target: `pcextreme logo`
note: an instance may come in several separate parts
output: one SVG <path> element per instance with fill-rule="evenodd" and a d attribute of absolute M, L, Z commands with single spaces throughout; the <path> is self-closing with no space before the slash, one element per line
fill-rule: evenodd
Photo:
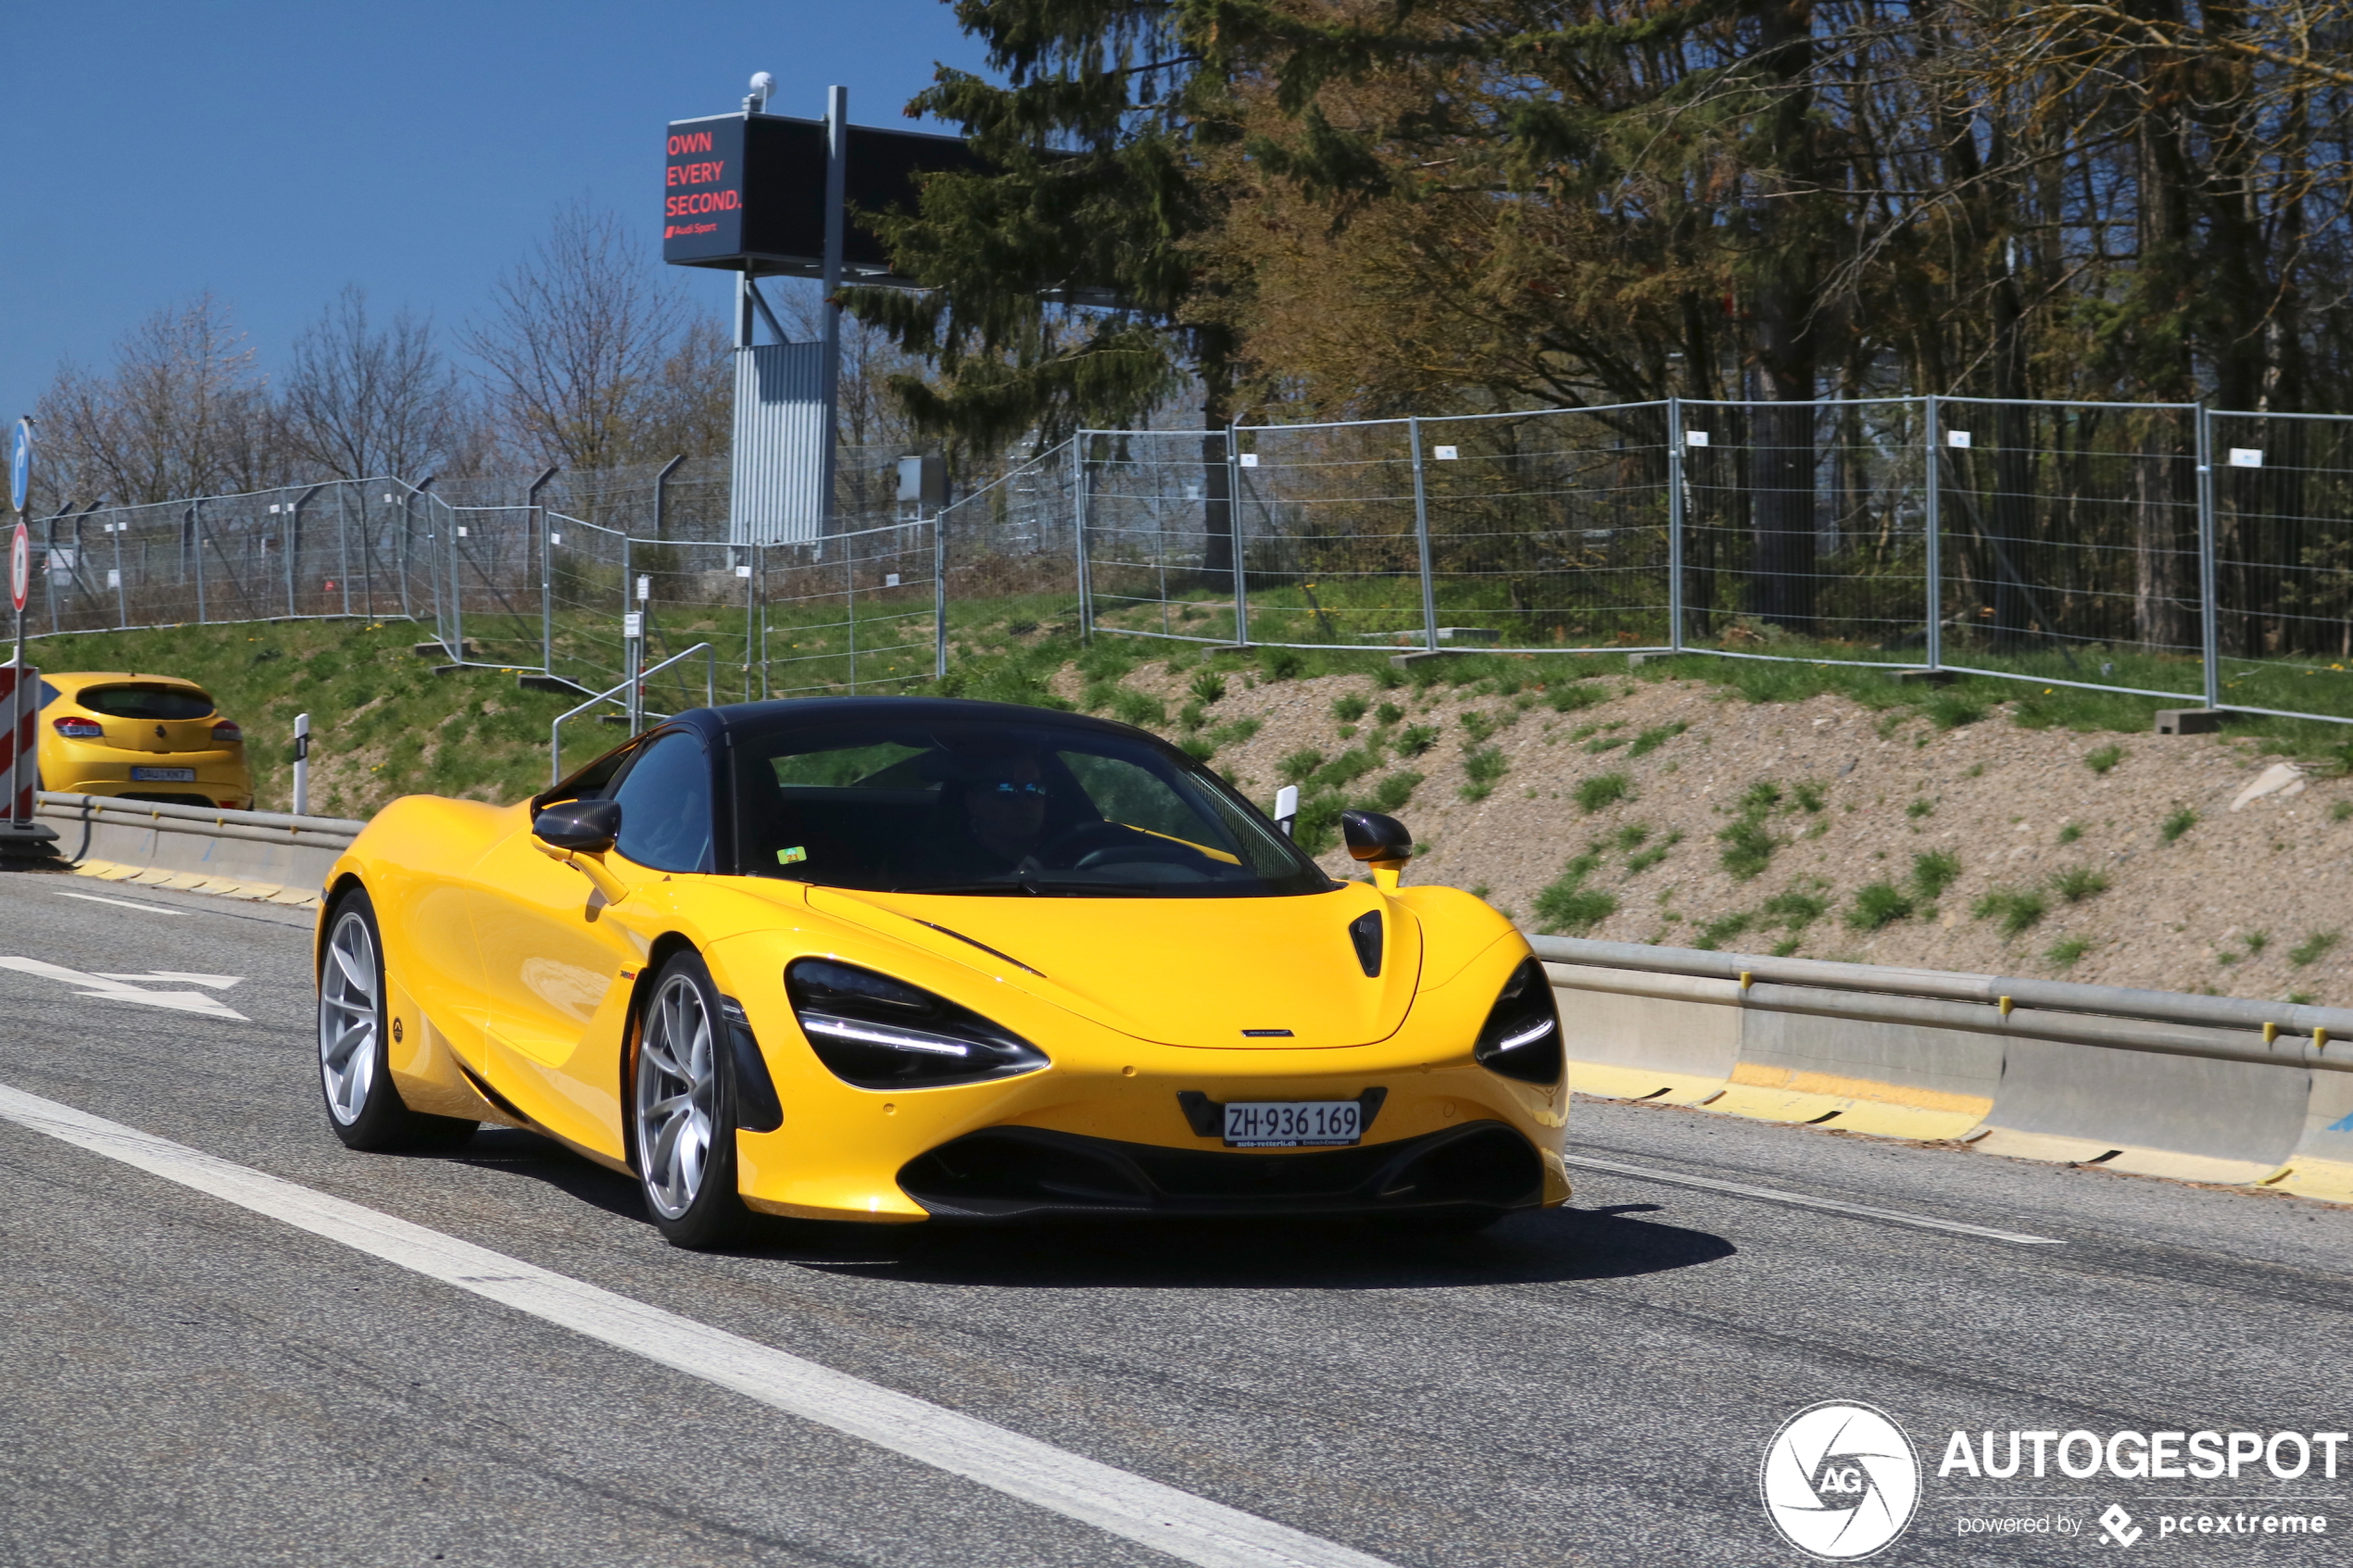
<path fill-rule="evenodd" d="M 1789 1544 L 1819 1561 L 1843 1562 L 1868 1558 L 1894 1541 L 1909 1524 L 1920 1496 L 1919 1461 L 1908 1437 L 1891 1418 L 1870 1405 L 1830 1400 L 1802 1411 L 1784 1424 L 1767 1447 L 1760 1472 L 1760 1491 L 1768 1516 Z"/>

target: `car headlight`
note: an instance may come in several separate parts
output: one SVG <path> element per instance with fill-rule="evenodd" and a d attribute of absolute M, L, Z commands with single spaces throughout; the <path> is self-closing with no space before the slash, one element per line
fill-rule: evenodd
<path fill-rule="evenodd" d="M 1046 1055 L 1019 1035 L 944 997 L 875 972 L 826 960 L 803 959 L 786 967 L 785 983 L 801 1029 L 820 1060 L 837 1076 L 857 1086 L 879 1089 L 941 1085 L 1019 1075 L 1051 1065 Z"/>
<path fill-rule="evenodd" d="M 1475 1060 L 1501 1075 L 1535 1084 L 1551 1085 L 1560 1082 L 1564 1069 L 1562 1033 L 1550 984 L 1539 961 L 1529 958 L 1513 972 L 1480 1031 L 1474 1051 Z"/>

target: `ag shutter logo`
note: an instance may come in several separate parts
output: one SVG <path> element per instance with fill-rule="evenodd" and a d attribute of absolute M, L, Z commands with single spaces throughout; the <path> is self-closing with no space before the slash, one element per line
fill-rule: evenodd
<path fill-rule="evenodd" d="M 1854 1402 L 1826 1401 L 1799 1412 L 1783 1424 L 1767 1448 L 1760 1474 L 1760 1490 L 1768 1516 L 1789 1544 L 1819 1561 L 1843 1562 L 1867 1558 L 1894 1541 L 1909 1524 L 1920 1496 L 1920 1468 L 1910 1440 L 1890 1417 L 1874 1408 Z"/>

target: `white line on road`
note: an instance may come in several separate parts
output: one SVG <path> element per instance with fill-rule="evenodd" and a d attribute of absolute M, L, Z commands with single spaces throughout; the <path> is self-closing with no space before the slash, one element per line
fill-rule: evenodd
<path fill-rule="evenodd" d="M 157 906 L 92 895 L 52 889 L 57 896 L 100 903 L 120 908 L 177 916 L 194 912 L 184 909 Z"/>
<path fill-rule="evenodd" d="M 1875 1208 L 1854 1203 L 1582 1156 L 1563 1155 L 1567 1164 L 1647 1180 L 1851 1215 L 1883 1222 L 1956 1233 L 2020 1245 L 2064 1245 L 2063 1240 L 1980 1226 L 1955 1221 Z"/>
<path fill-rule="evenodd" d="M 0 1085 L 0 1117 L 732 1390 L 774 1407 L 1205 1568 L 1390 1568 L 1382 1560 L 1111 1466 L 495 1251 L 28 1093 Z"/>

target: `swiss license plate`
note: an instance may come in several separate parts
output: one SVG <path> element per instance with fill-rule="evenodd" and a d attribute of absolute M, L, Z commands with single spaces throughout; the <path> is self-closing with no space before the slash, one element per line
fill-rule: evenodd
<path fill-rule="evenodd" d="M 131 778 L 134 782 L 180 783 L 194 783 L 197 775 L 195 768 L 133 767 L 131 771 Z"/>
<path fill-rule="evenodd" d="M 1342 1147 L 1357 1145 L 1362 1135 L 1361 1104 L 1354 1100 L 1291 1102 L 1229 1102 L 1224 1106 L 1224 1142 L 1229 1148 Z"/>

